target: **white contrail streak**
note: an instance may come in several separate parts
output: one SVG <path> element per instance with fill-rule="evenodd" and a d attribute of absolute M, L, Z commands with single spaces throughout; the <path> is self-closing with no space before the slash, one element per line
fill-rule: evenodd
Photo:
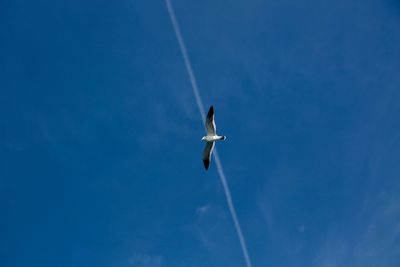
<path fill-rule="evenodd" d="M 180 48 L 189 77 L 196 100 L 196 102 L 200 111 L 202 119 L 203 121 L 205 118 L 205 113 L 197 84 L 191 64 L 182 35 L 181 34 L 179 25 L 176 19 L 174 10 L 171 3 L 170 4 L 170 0 L 165 0 L 170 17 Z"/>
<path fill-rule="evenodd" d="M 214 151 L 214 156 L 217 168 L 223 187 L 227 201 L 230 212 L 236 229 L 237 233 L 241 246 L 243 254 L 246 264 L 247 267 L 252 267 L 252 265 L 249 254 L 247 248 L 245 239 L 243 234 L 241 228 L 232 199 L 229 187 L 223 169 L 219 156 L 216 149 Z"/>
<path fill-rule="evenodd" d="M 176 18 L 175 13 L 170 0 L 165 0 L 169 15 L 177 38 L 184 61 L 190 80 L 195 98 L 198 106 L 203 122 L 205 118 L 205 113 L 203 105 L 197 84 L 191 64 L 181 32 Z M 232 199 L 230 191 L 217 150 L 215 148 L 214 152 L 214 156 L 217 168 L 218 173 L 222 184 L 231 216 L 233 220 L 234 224 L 240 243 L 243 254 L 245 261 L 247 267 L 252 267 L 252 265 L 247 248 L 246 244 L 236 212 Z"/>

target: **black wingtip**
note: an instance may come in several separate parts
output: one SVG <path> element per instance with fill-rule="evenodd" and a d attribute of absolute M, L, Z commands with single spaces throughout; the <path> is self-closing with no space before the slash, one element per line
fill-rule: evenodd
<path fill-rule="evenodd" d="M 209 160 L 203 160 L 204 166 L 206 170 L 208 170 L 210 162 Z"/>
<path fill-rule="evenodd" d="M 208 112 L 207 117 L 213 116 L 214 112 L 214 110 L 213 105 L 211 105 Z"/>

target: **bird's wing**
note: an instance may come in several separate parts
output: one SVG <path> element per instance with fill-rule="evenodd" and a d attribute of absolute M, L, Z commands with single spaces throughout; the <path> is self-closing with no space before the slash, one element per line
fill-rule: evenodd
<path fill-rule="evenodd" d="M 203 161 L 205 169 L 208 170 L 211 159 L 211 155 L 215 144 L 215 142 L 206 142 L 206 145 L 203 152 Z"/>
<path fill-rule="evenodd" d="M 214 109 L 212 105 L 209 110 L 205 121 L 205 125 L 207 130 L 207 135 L 211 136 L 216 135 L 216 126 L 214 118 Z"/>

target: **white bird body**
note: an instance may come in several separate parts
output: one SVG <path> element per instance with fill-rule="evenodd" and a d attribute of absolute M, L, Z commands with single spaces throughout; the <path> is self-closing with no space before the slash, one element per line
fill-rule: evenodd
<path fill-rule="evenodd" d="M 206 135 L 208 136 L 205 136 L 201 139 L 204 140 L 208 142 L 212 142 L 221 140 L 225 140 L 226 138 L 225 136 L 211 135 L 213 136 Z"/>
<path fill-rule="evenodd" d="M 202 138 L 202 140 L 206 141 L 206 145 L 203 152 L 203 162 L 206 170 L 208 169 L 211 159 L 211 155 L 216 141 L 223 140 L 227 139 L 226 138 L 225 136 L 220 136 L 216 134 L 216 126 L 214 118 L 214 110 L 212 105 L 209 110 L 205 121 L 205 125 L 207 130 L 207 135 Z"/>

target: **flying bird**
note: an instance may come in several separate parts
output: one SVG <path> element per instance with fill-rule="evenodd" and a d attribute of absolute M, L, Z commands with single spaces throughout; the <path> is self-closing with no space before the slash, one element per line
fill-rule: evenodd
<path fill-rule="evenodd" d="M 218 136 L 216 132 L 216 126 L 214 118 L 215 117 L 214 110 L 213 106 L 211 106 L 208 112 L 205 122 L 205 126 L 207 131 L 207 135 L 202 138 L 206 143 L 203 153 L 203 161 L 205 169 L 208 170 L 211 159 L 211 155 L 216 141 L 222 140 L 226 140 L 226 136 Z"/>

